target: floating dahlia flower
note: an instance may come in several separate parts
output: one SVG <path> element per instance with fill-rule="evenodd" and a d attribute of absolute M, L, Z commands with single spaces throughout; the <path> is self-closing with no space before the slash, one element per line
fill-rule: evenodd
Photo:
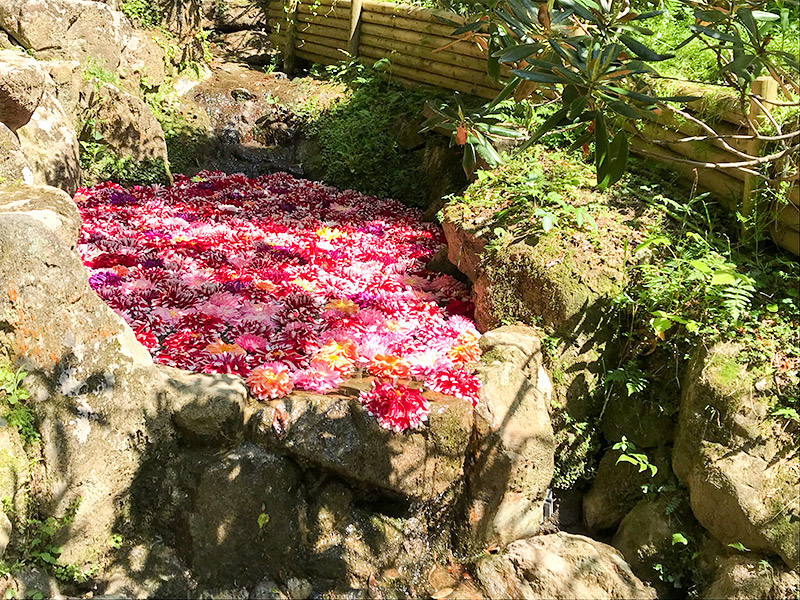
<path fill-rule="evenodd" d="M 410 428 L 417 428 L 426 420 L 429 410 L 429 404 L 420 391 L 400 384 L 394 385 L 387 383 L 374 382 L 371 390 L 360 394 L 360 401 L 370 413 L 375 416 L 382 427 L 400 432 Z"/>
<path fill-rule="evenodd" d="M 478 342 L 478 335 L 472 331 L 463 331 L 456 339 L 454 344 L 448 352 L 448 357 L 458 364 L 466 364 L 478 361 L 481 356 L 481 351 Z"/>
<path fill-rule="evenodd" d="M 325 364 L 312 362 L 311 366 L 305 369 L 296 372 L 292 374 L 295 387 L 300 389 L 324 394 L 334 390 L 344 381 L 339 371 L 329 369 Z"/>
<path fill-rule="evenodd" d="M 377 354 L 369 365 L 368 369 L 370 373 L 378 377 L 395 379 L 408 377 L 410 374 L 410 366 L 405 360 L 398 356 L 393 355 Z"/>
<path fill-rule="evenodd" d="M 210 354 L 203 367 L 203 372 L 208 373 L 219 373 L 239 375 L 245 377 L 250 371 L 250 366 L 247 361 L 247 357 L 243 353 L 225 352 Z"/>
<path fill-rule="evenodd" d="M 443 369 L 433 373 L 426 378 L 425 385 L 431 390 L 442 394 L 454 396 L 464 400 L 470 401 L 474 407 L 477 403 L 480 386 L 480 380 L 465 369 Z"/>
<path fill-rule="evenodd" d="M 343 376 L 348 376 L 353 373 L 358 353 L 355 343 L 350 340 L 337 341 L 331 340 L 324 345 L 314 357 L 312 361 L 312 365 L 318 365 L 337 372 Z"/>
<path fill-rule="evenodd" d="M 289 394 L 293 388 L 293 382 L 292 377 L 287 366 L 277 362 L 270 362 L 262 365 L 254 369 L 248 377 L 246 381 L 254 397 L 264 401 L 281 397 Z"/>

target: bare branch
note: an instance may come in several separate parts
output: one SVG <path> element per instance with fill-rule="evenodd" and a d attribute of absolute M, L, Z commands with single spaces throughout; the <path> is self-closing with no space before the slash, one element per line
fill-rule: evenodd
<path fill-rule="evenodd" d="M 697 136 L 686 137 L 668 141 L 664 140 L 656 141 L 652 143 L 687 143 L 691 142 L 728 139 L 745 140 L 772 141 L 780 141 L 790 139 L 794 137 L 800 136 L 800 131 L 794 131 L 782 135 L 774 136 L 764 136 L 757 134 L 737 134 Z"/>
<path fill-rule="evenodd" d="M 663 102 L 659 102 L 660 105 L 688 120 L 694 123 L 714 137 L 718 133 L 705 123 L 687 112 L 683 111 Z M 753 157 L 734 148 L 723 139 L 719 139 L 723 147 L 734 155 L 747 159 L 752 159 Z"/>
<path fill-rule="evenodd" d="M 761 165 L 781 158 L 792 152 L 800 150 L 800 144 L 766 156 L 758 157 L 753 157 L 749 160 L 745 161 L 722 163 L 718 163 L 698 161 L 671 156 L 667 156 L 641 149 L 635 150 L 640 153 L 658 158 L 666 162 L 676 162 L 711 169 L 737 169 L 763 179 L 770 179 L 756 171 L 745 168 Z"/>
<path fill-rule="evenodd" d="M 759 95 L 750 93 L 752 94 L 748 94 L 749 97 L 775 106 L 784 106 L 788 107 L 795 106 L 800 106 L 800 100 L 792 102 L 783 102 L 775 100 L 770 100 L 763 97 Z"/>

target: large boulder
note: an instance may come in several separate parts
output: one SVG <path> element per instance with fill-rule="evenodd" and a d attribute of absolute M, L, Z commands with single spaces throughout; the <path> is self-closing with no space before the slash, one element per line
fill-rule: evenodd
<path fill-rule="evenodd" d="M 84 82 L 80 63 L 75 60 L 48 60 L 38 62 L 47 72 L 50 76 L 48 83 L 48 89 L 55 97 L 73 124 L 76 132 L 81 128 L 82 109 L 80 105 L 80 95 Z"/>
<path fill-rule="evenodd" d="M 123 91 L 111 84 L 94 81 L 87 83 L 82 94 L 82 105 L 93 114 L 95 138 L 101 140 L 117 157 L 129 157 L 137 163 L 150 163 L 163 165 L 165 177 L 169 178 L 169 164 L 164 133 L 160 125 L 144 102 L 138 98 Z"/>
<path fill-rule="evenodd" d="M 16 134 L 0 122 L 0 185 L 18 183 L 33 184 L 33 174 L 30 165 L 21 148 Z"/>
<path fill-rule="evenodd" d="M 436 394 L 427 394 L 431 402 L 428 423 L 419 429 L 406 431 L 401 435 L 381 427 L 356 398 L 334 394 L 324 395 L 296 392 L 287 398 L 268 402 L 254 417 L 253 439 L 265 448 L 286 453 L 340 474 L 348 479 L 411 499 L 430 500 L 454 490 L 454 484 L 460 480 L 464 458 L 472 426 L 472 406 L 467 402 Z M 358 386 L 358 382 L 350 382 L 350 386 Z M 367 380 L 362 387 L 371 385 Z"/>
<path fill-rule="evenodd" d="M 74 249 L 82 223 L 77 207 L 71 197 L 62 190 L 48 186 L 12 187 L 0 190 L 0 216 L 13 213 L 23 213 L 28 217 L 35 219 L 47 229 L 56 234 L 67 248 Z"/>
<path fill-rule="evenodd" d="M 29 373 L 26 382 L 39 423 L 45 465 L 43 502 L 53 515 L 63 515 L 81 498 L 77 513 L 63 540 L 64 558 L 70 562 L 89 562 L 106 547 L 116 515 L 117 502 L 123 497 L 138 463 L 138 451 L 147 438 L 148 412 L 158 415 L 157 397 L 150 394 L 152 362 L 146 350 L 136 341 L 131 330 L 89 288 L 85 270 L 75 252 L 33 211 L 0 213 L 0 314 L 4 315 L 0 327 L 8 333 L 0 341 L 13 363 L 23 365 Z M 26 188 L 19 188 L 20 199 L 25 199 Z"/>
<path fill-rule="evenodd" d="M 586 537 L 561 532 L 556 534 L 531 537 L 513 542 L 502 553 L 481 558 L 476 565 L 478 579 L 490 598 L 517 599 L 589 598 L 597 600 L 606 599 L 655 599 L 655 592 L 636 578 L 620 553 L 611 547 Z"/>
<path fill-rule="evenodd" d="M 248 391 L 241 377 L 193 373 L 163 366 L 161 370 L 168 376 L 168 385 L 175 395 L 173 419 L 184 440 L 193 445 L 226 447 L 235 445 L 243 436 L 245 422 L 253 411 L 247 400 Z"/>
<path fill-rule="evenodd" d="M 800 577 L 796 571 L 790 571 L 780 566 L 776 567 L 761 557 L 749 555 L 732 555 L 723 560 L 718 568 L 713 581 L 706 591 L 702 594 L 703 598 L 718 600 L 783 600 L 791 598 L 797 598 L 800 593 Z"/>
<path fill-rule="evenodd" d="M 512 541 L 536 533 L 541 525 L 543 500 L 553 475 L 555 444 L 548 409 L 552 387 L 548 376 L 542 365 L 540 342 L 533 329 L 523 326 L 507 326 L 486 333 L 480 340 L 484 360 L 477 372 L 481 381 L 480 400 L 476 408 L 475 427 L 469 460 L 465 468 L 467 484 L 462 517 L 460 541 L 468 552 L 478 551 L 489 543 L 504 545 Z"/>
<path fill-rule="evenodd" d="M 306 510 L 300 493 L 299 469 L 292 462 L 247 442 L 233 451 L 206 464 L 194 494 L 188 521 L 192 567 L 201 579 L 217 583 L 238 581 L 254 584 L 267 573 L 277 574 L 280 570 L 296 568 L 301 557 L 301 517 Z"/>
<path fill-rule="evenodd" d="M 10 130 L 15 130 L 24 125 L 30 120 L 45 91 L 46 79 L 46 73 L 38 61 L 21 52 L 13 50 L 0 50 L 0 122 L 6 125 Z"/>
<path fill-rule="evenodd" d="M 165 53 L 161 46 L 148 36 L 144 31 L 134 31 L 122 51 L 120 59 L 123 72 L 119 74 L 133 91 L 140 88 L 151 89 L 157 89 L 166 79 L 166 60 Z"/>
<path fill-rule="evenodd" d="M 386 514 L 386 509 L 393 512 L 391 505 L 371 502 L 368 494 L 360 496 L 349 487 L 338 481 L 328 481 L 320 486 L 309 503 L 307 522 L 308 530 L 308 574 L 338 584 L 334 594 L 339 597 L 345 589 L 365 589 L 372 577 L 383 583 L 381 574 L 393 571 L 394 585 L 411 583 L 415 573 L 427 572 L 436 559 L 436 548 L 441 548 L 441 538 L 448 535 L 449 530 L 445 523 L 435 522 L 411 511 L 405 511 L 401 514 Z"/>
<path fill-rule="evenodd" d="M 135 31 L 127 17 L 109 4 L 88 0 L 5 0 L 0 7 L 0 28 L 5 29 L 10 35 L 38 58 L 44 60 L 60 59 L 77 61 L 84 67 L 94 63 L 100 68 L 119 75 L 135 90 L 143 83 L 148 87 L 156 87 L 164 81 L 165 74 L 164 67 L 165 56 L 162 48 L 144 33 Z"/>
<path fill-rule="evenodd" d="M 701 535 L 700 529 L 693 517 L 685 499 L 676 495 L 661 495 L 642 500 L 625 516 L 612 540 L 612 545 L 619 550 L 636 575 L 653 586 L 659 593 L 659 597 L 670 597 L 683 589 L 687 589 L 694 578 L 694 573 L 691 567 L 695 543 Z M 675 533 L 684 536 L 676 542 Z M 662 581 L 666 576 L 670 577 L 668 581 Z"/>
<path fill-rule="evenodd" d="M 22 150 L 31 165 L 36 183 L 60 188 L 70 194 L 74 194 L 81 182 L 81 172 L 79 158 L 79 147 L 72 120 L 65 112 L 53 94 L 47 90 L 42 97 L 29 122 L 17 130 Z"/>
<path fill-rule="evenodd" d="M 749 368 L 738 359 L 744 348 L 732 343 L 721 343 L 709 348 L 699 347 L 687 371 L 672 457 L 674 473 L 689 488 L 692 509 L 698 521 L 717 539 L 724 544 L 738 542 L 755 551 L 779 554 L 790 568 L 798 568 L 800 529 L 800 499 L 797 494 L 798 478 L 796 461 L 790 460 L 792 443 L 775 433 L 775 422 L 769 417 L 770 397 L 768 390 L 761 394 L 756 388 L 758 366 Z"/>
<path fill-rule="evenodd" d="M 641 472 L 638 467 L 628 462 L 620 461 L 621 452 L 613 449 L 606 452 L 599 464 L 597 472 L 588 491 L 583 498 L 583 512 L 585 524 L 590 531 L 606 534 L 613 533 L 622 520 L 644 495 L 642 486 L 647 485 L 654 489 L 673 479 L 670 462 L 670 447 L 661 447 L 646 452 L 650 461 L 657 469 L 654 476 L 648 468 Z"/>
<path fill-rule="evenodd" d="M 134 31 L 126 16 L 103 3 L 86 0 L 5 0 L 0 6 L 0 28 L 4 29 L 18 42 L 40 59 L 66 59 L 77 60 L 82 63 L 92 60 L 113 73 L 120 66 L 121 54 Z"/>

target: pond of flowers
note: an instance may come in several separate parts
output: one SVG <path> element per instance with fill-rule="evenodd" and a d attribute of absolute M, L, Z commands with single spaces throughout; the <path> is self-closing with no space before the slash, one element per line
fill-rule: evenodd
<path fill-rule="evenodd" d="M 371 390 L 361 393 L 360 400 L 384 427 L 400 430 L 418 426 L 427 418 L 428 402 L 420 390 L 428 389 L 476 403 L 479 383 L 470 366 L 481 357 L 467 287 L 451 277 L 426 271 L 425 264 L 444 243 L 439 227 L 421 221 L 419 212 L 398 203 L 295 178 L 282 173 L 255 178 L 204 171 L 195 177 L 176 176 L 175 185 L 123 188 L 113 182 L 78 190 L 75 199 L 84 220 L 78 249 L 88 270 L 92 288 L 127 322 L 158 363 L 201 372 L 237 374 L 245 378 L 253 396 L 261 400 L 280 398 L 295 389 L 324 393 L 333 391 L 348 377 L 363 373 L 375 376 Z"/>

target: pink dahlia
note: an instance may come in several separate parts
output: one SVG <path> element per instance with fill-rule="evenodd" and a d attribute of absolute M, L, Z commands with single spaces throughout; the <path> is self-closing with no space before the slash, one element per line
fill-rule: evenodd
<path fill-rule="evenodd" d="M 394 385 L 387 383 L 374 382 L 371 390 L 360 393 L 360 400 L 370 414 L 374 415 L 382 427 L 400 432 L 410 428 L 417 428 L 426 420 L 429 410 L 429 404 L 420 391 L 400 384 Z"/>
<path fill-rule="evenodd" d="M 275 362 L 269 362 L 262 365 L 253 370 L 247 378 L 246 382 L 250 388 L 251 392 L 256 399 L 264 401 L 281 397 L 289 394 L 293 388 L 293 382 L 292 377 L 287 366 L 283 364 Z"/>
<path fill-rule="evenodd" d="M 473 407 L 477 405 L 480 386 L 478 378 L 465 369 L 451 368 L 453 369 L 442 369 L 430 375 L 425 381 L 425 385 L 431 390 L 443 394 L 457 397 L 471 402 Z"/>
<path fill-rule="evenodd" d="M 297 388 L 324 394 L 334 390 L 344 381 L 341 375 L 338 371 L 329 368 L 324 364 L 317 362 L 312 362 L 311 366 L 305 369 L 293 373 L 294 384 Z"/>
<path fill-rule="evenodd" d="M 213 353 L 207 358 L 203 367 L 203 372 L 208 373 L 221 373 L 238 375 L 243 377 L 250 373 L 250 367 L 244 354 L 235 352 L 220 352 Z"/>

